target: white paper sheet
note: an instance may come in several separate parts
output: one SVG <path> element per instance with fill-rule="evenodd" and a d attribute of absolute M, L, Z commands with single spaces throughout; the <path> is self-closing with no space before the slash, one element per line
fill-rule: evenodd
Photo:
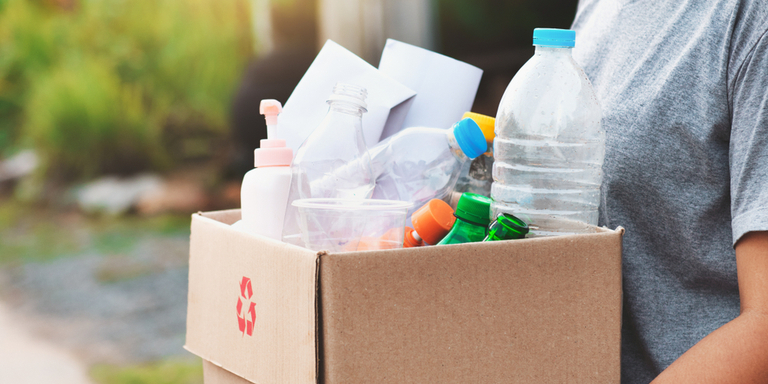
<path fill-rule="evenodd" d="M 329 110 L 326 102 L 331 94 L 334 86 L 338 81 L 361 86 L 367 88 L 368 96 L 366 101 L 368 112 L 363 115 L 363 128 L 366 144 L 370 147 L 376 144 L 380 138 L 391 109 L 416 95 L 414 91 L 394 80 L 335 42 L 328 40 L 285 104 L 279 118 L 278 127 L 275 131 L 275 138 L 285 139 L 288 147 L 296 151 L 301 144 L 321 122 Z"/>
<path fill-rule="evenodd" d="M 417 96 L 394 109 L 381 137 L 383 139 L 407 127 L 421 126 L 441 128 L 448 128 L 460 119 L 464 112 L 471 111 L 483 71 L 471 65 L 425 49 L 388 38 L 379 66 L 380 71 L 417 92 Z"/>

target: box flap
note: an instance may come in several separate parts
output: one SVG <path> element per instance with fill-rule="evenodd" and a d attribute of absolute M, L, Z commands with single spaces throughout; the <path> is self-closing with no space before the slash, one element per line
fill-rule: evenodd
<path fill-rule="evenodd" d="M 252 236 L 233 229 L 228 224 L 240 218 L 238 210 L 193 215 L 190 246 L 189 286 L 186 349 L 218 366 L 255 383 L 316 383 L 316 309 L 317 253 L 259 236 Z"/>
<path fill-rule="evenodd" d="M 324 369 L 325 384 L 372 382 L 379 383 L 444 383 L 517 382 L 555 383 L 618 383 L 620 379 L 621 285 L 621 245 L 623 229 L 584 235 L 406 249 L 396 252 L 381 251 L 323 255 L 320 260 Z"/>

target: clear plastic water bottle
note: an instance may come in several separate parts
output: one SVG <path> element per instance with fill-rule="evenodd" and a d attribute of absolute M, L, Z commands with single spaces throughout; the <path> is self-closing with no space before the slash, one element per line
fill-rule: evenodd
<path fill-rule="evenodd" d="M 433 199 L 447 200 L 455 185 L 463 164 L 483 154 L 487 149 L 487 144 L 481 129 L 474 120 L 467 118 L 458 122 L 448 129 L 417 127 L 405 129 L 378 144 L 370 150 L 372 161 L 373 173 L 376 177 L 376 186 L 372 198 L 379 199 L 408 201 L 414 204 L 407 217 Z M 407 225 L 412 225 L 409 218 Z"/>
<path fill-rule="evenodd" d="M 329 111 L 325 118 L 298 149 L 291 167 L 292 174 L 282 238 L 284 242 L 301 245 L 300 215 L 297 208 L 292 205 L 293 201 L 300 199 L 319 198 L 338 198 L 360 200 L 370 198 L 375 184 L 375 179 L 372 172 L 370 156 L 364 140 L 362 128 L 362 114 L 367 112 L 365 100 L 367 96 L 367 89 L 354 85 L 337 83 L 328 101 Z"/>
<path fill-rule="evenodd" d="M 575 43 L 575 32 L 571 30 L 547 29 L 535 29 L 533 35 L 534 55 L 518 72 L 508 86 L 502 98 L 496 117 L 492 195 L 494 216 L 501 212 L 513 214 L 528 223 L 534 236 L 582 233 L 591 231 L 589 225 L 597 225 L 605 145 L 605 133 L 601 129 L 601 110 L 593 88 L 585 73 L 570 55 Z"/>

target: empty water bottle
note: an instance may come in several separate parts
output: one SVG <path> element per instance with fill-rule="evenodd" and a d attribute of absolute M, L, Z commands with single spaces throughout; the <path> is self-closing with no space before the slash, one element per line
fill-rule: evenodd
<path fill-rule="evenodd" d="M 334 87 L 333 92 L 328 101 L 329 111 L 325 118 L 297 150 L 296 155 L 291 166 L 292 173 L 291 182 L 283 229 L 283 242 L 302 245 L 299 210 L 291 204 L 296 200 L 314 198 L 339 198 L 360 200 L 370 198 L 375 182 L 371 167 L 371 160 L 363 137 L 362 124 L 362 114 L 367 112 L 365 100 L 367 96 L 366 88 L 340 83 Z"/>
<path fill-rule="evenodd" d="M 605 150 L 605 133 L 601 129 L 601 110 L 593 88 L 585 73 L 570 55 L 575 43 L 575 32 L 571 30 L 535 29 L 533 35 L 534 55 L 516 74 L 503 95 L 496 117 L 492 195 L 494 216 L 501 212 L 512 213 L 527 222 L 534 236 L 589 232 L 592 228 L 584 224 L 597 225 L 603 162 Z"/>

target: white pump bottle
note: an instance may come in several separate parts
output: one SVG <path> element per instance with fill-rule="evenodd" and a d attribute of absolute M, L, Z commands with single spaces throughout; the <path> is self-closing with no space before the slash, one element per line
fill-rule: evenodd
<path fill-rule="evenodd" d="M 280 241 L 291 179 L 291 164 L 293 156 L 292 150 L 286 147 L 285 139 L 267 139 L 261 141 L 260 148 L 254 151 L 255 167 L 245 175 L 241 188 L 241 220 L 233 224 L 233 228 L 249 233 L 268 237 Z M 276 129 L 278 114 L 283 110 L 279 100 L 261 100 L 260 113 L 265 116 L 268 129 L 268 135 Z"/>

